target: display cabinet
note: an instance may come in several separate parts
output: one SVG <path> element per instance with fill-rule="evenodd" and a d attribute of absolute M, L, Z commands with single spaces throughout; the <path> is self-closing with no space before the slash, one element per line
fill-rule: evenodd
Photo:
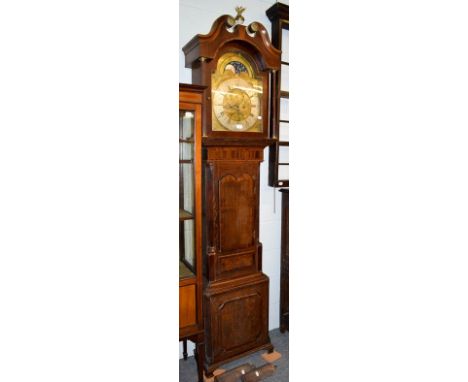
<path fill-rule="evenodd" d="M 281 70 L 276 72 L 273 79 L 276 83 L 277 93 L 273 95 L 276 106 L 276 117 L 273 128 L 274 134 L 278 140 L 270 146 L 269 155 L 269 185 L 275 187 L 289 187 L 289 5 L 277 3 L 268 9 L 266 13 L 272 24 L 272 42 L 274 46 L 281 50 Z M 289 192 L 288 188 L 282 188 L 281 230 L 280 301 L 280 331 L 289 330 Z"/>
<path fill-rule="evenodd" d="M 273 78 L 277 92 L 273 94 L 275 106 L 273 110 L 275 114 L 273 121 L 273 134 L 276 139 L 275 143 L 270 146 L 269 153 L 269 185 L 275 187 L 289 187 L 289 6 L 282 3 L 276 3 L 265 12 L 272 23 L 272 44 L 277 48 L 281 50 L 281 69 L 274 74 Z"/>
<path fill-rule="evenodd" d="M 202 308 L 202 278 L 201 237 L 202 222 L 201 205 L 201 137 L 203 102 L 203 87 L 191 85 L 179 84 L 179 91 L 179 340 L 183 341 L 184 347 L 184 358 L 187 359 L 187 340 L 191 340 L 196 344 L 195 351 L 199 372 L 199 381 L 203 382 L 204 338 Z"/>

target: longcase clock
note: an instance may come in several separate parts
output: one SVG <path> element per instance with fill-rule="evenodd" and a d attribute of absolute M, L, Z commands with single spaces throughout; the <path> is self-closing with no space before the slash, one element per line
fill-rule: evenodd
<path fill-rule="evenodd" d="M 206 86 L 202 145 L 203 167 L 203 245 L 204 285 L 203 298 L 205 333 L 205 370 L 208 376 L 222 364 L 250 353 L 261 350 L 273 351 L 268 332 L 268 313 L 269 279 L 262 271 L 262 247 L 259 241 L 259 190 L 260 164 L 263 160 L 264 148 L 273 142 L 271 129 L 276 105 L 272 101 L 272 73 L 280 68 L 280 52 L 271 43 L 265 27 L 256 21 L 244 27 L 242 13 L 244 9 L 238 7 L 236 17 L 225 15 L 217 18 L 208 34 L 196 36 L 184 46 L 185 66 L 192 69 L 192 83 Z"/>

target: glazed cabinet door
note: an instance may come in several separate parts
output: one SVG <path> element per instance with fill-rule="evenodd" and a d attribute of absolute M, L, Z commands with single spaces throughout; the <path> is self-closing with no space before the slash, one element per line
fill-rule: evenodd
<path fill-rule="evenodd" d="M 184 337 L 198 333 L 203 329 L 202 322 L 201 297 L 202 290 L 201 253 L 201 134 L 202 95 L 201 90 L 195 92 L 192 86 L 188 86 L 186 91 L 180 91 L 179 112 L 179 320 L 180 336 Z"/>
<path fill-rule="evenodd" d="M 196 276 L 195 234 L 195 165 L 194 161 L 195 141 L 195 117 L 196 111 L 191 104 L 181 104 L 179 112 L 179 277 L 183 279 Z"/>

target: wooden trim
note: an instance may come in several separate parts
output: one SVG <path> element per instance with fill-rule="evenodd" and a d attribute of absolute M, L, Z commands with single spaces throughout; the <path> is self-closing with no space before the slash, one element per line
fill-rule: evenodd
<path fill-rule="evenodd" d="M 193 214 L 181 208 L 179 208 L 179 219 L 180 221 L 185 220 L 189 220 L 194 218 Z"/>
<path fill-rule="evenodd" d="M 190 84 L 179 84 L 179 102 L 200 103 L 200 105 L 203 101 L 204 95 L 203 93 L 207 86 L 194 85 Z"/>
<path fill-rule="evenodd" d="M 181 328 L 180 327 L 179 334 L 179 341 L 185 338 L 193 337 L 193 336 L 204 333 L 203 332 L 203 329 L 200 329 L 199 325 L 193 325 Z"/>
<path fill-rule="evenodd" d="M 195 275 L 190 277 L 186 277 L 184 278 L 179 280 L 179 287 L 181 287 L 189 285 L 196 285 L 197 283 L 197 276 Z"/>

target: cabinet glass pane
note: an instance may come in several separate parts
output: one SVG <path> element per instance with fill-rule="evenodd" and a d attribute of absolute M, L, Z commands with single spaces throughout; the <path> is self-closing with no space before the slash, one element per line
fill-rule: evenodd
<path fill-rule="evenodd" d="M 279 163 L 289 163 L 289 146 L 279 146 Z"/>
<path fill-rule="evenodd" d="M 194 229 L 194 220 L 185 220 L 180 223 L 180 230 L 179 232 L 180 238 L 179 246 L 180 252 L 179 271 L 180 277 L 186 277 L 194 275 L 195 267 L 195 255 L 194 238 L 195 234 Z"/>
<path fill-rule="evenodd" d="M 281 65 L 281 76 L 280 74 L 281 80 L 281 91 L 288 91 L 289 93 L 289 65 Z"/>
<path fill-rule="evenodd" d="M 193 215 L 194 209 L 194 193 L 193 170 L 193 163 L 180 163 L 180 179 L 179 188 L 180 186 L 179 200 L 180 208 Z"/>
<path fill-rule="evenodd" d="M 193 143 L 189 143 L 181 142 L 179 144 L 179 159 L 182 160 L 193 160 Z"/>
<path fill-rule="evenodd" d="M 278 179 L 281 180 L 289 180 L 289 165 L 279 165 L 278 168 Z"/>
<path fill-rule="evenodd" d="M 193 140 L 194 124 L 194 115 L 193 111 L 181 110 L 179 110 L 179 139 L 186 140 Z"/>
<path fill-rule="evenodd" d="M 289 122 L 289 99 L 285 98 L 281 98 L 280 101 L 280 120 L 288 120 Z"/>
<path fill-rule="evenodd" d="M 281 43 L 282 53 L 281 60 L 287 62 L 289 62 L 289 30 L 287 29 L 282 29 L 282 39 Z"/>
<path fill-rule="evenodd" d="M 279 127 L 279 140 L 282 141 L 289 141 L 289 123 L 285 122 L 280 122 Z"/>

